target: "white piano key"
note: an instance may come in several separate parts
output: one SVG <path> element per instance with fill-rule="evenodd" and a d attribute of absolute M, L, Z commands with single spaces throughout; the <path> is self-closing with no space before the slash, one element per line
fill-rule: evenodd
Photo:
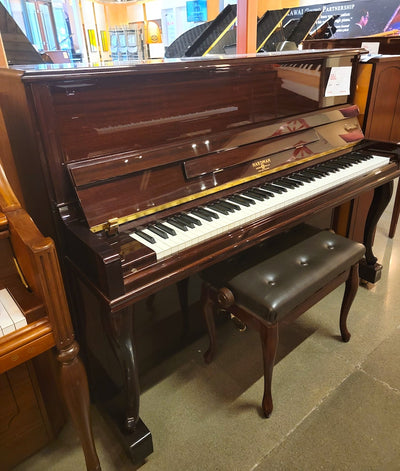
<path fill-rule="evenodd" d="M 15 331 L 15 326 L 11 318 L 2 303 L 0 303 L 0 326 L 2 335 L 6 335 L 14 331 Z"/>
<path fill-rule="evenodd" d="M 23 313 L 7 289 L 0 289 L 0 301 L 1 303 L 8 313 L 14 324 L 16 330 L 27 325 L 26 319 Z"/>

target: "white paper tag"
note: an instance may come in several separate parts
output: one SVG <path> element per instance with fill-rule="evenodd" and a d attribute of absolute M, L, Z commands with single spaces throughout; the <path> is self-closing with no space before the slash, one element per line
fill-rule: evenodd
<path fill-rule="evenodd" d="M 352 68 L 350 65 L 345 67 L 332 67 L 330 73 L 325 93 L 325 97 L 344 96 L 350 94 L 350 84 Z"/>

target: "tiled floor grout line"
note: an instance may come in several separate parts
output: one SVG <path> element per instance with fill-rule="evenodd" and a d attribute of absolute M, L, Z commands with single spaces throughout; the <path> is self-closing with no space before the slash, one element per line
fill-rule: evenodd
<path fill-rule="evenodd" d="M 396 388 L 392 386 L 388 383 L 378 378 L 364 370 L 360 364 L 357 369 L 364 374 L 376 382 L 384 386 L 393 392 L 400 395 L 400 389 Z"/>

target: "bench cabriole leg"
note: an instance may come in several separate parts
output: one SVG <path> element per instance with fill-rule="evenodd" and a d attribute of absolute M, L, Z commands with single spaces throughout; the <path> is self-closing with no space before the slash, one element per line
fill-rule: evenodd
<path fill-rule="evenodd" d="M 347 328 L 347 319 L 349 311 L 354 299 L 357 292 L 359 283 L 358 264 L 356 264 L 351 267 L 348 279 L 346 281 L 344 294 L 341 308 L 340 317 L 340 328 L 342 340 L 345 342 L 348 342 L 351 336 Z"/>
<path fill-rule="evenodd" d="M 271 415 L 273 408 L 272 393 L 271 391 L 272 377 L 275 360 L 279 337 L 278 332 L 278 323 L 271 326 L 261 326 L 260 331 L 260 335 L 263 355 L 264 377 L 264 393 L 262 403 L 262 407 L 264 414 L 267 418 Z"/>

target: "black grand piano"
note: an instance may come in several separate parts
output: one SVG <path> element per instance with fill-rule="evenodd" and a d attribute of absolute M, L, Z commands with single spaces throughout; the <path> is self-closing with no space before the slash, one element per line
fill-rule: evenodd
<path fill-rule="evenodd" d="M 393 179 L 400 175 L 397 146 L 364 140 L 357 118 L 358 110 L 352 103 L 354 85 L 350 73 L 357 66 L 360 49 L 333 49 L 328 51 L 290 51 L 255 55 L 139 62 L 118 66 L 48 65 L 0 72 L 3 112 L 30 212 L 39 226 L 56 239 L 68 282 L 70 299 L 84 316 L 76 319 L 81 343 L 97 360 L 104 374 L 110 373 L 104 351 L 91 327 L 93 318 L 99 318 L 118 359 L 124 379 L 123 399 L 118 413 L 114 416 L 118 429 L 134 460 L 140 460 L 152 451 L 151 434 L 139 417 L 140 394 L 132 323 L 135 304 L 163 288 L 180 282 L 208 266 L 290 228 L 312 215 L 356 199 L 364 192 L 374 190 L 374 197 L 365 226 L 364 241 L 367 246 L 364 277 L 374 274 L 379 266 L 372 250 L 372 234 L 379 217 L 390 198 Z"/>

